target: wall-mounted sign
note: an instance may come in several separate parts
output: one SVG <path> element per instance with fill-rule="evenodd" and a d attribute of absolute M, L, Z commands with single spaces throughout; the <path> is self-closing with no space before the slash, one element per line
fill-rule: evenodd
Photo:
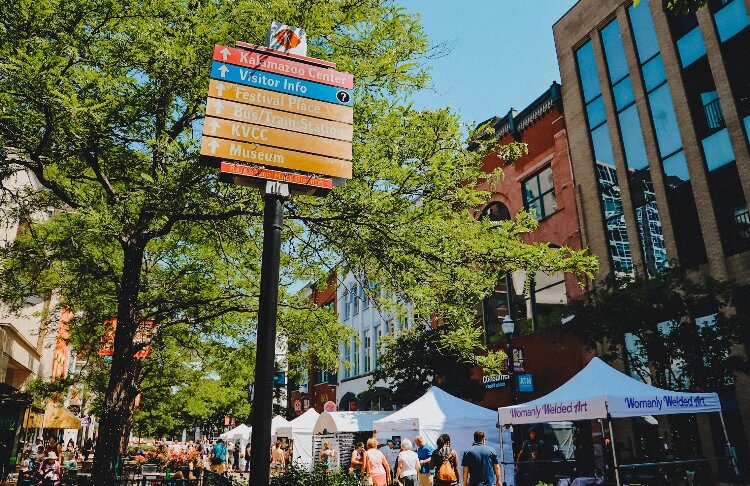
<path fill-rule="evenodd" d="M 331 401 L 327 401 L 323 406 L 324 411 L 329 412 L 333 412 L 337 411 L 337 406 L 335 402 Z"/>
<path fill-rule="evenodd" d="M 534 391 L 533 374 L 529 373 L 521 374 L 517 375 L 518 392 L 529 393 L 535 392 Z"/>
<path fill-rule="evenodd" d="M 301 412 L 302 410 L 302 401 L 299 399 L 295 399 L 293 402 L 293 408 L 295 412 Z"/>
<path fill-rule="evenodd" d="M 505 373 L 499 373 L 495 374 L 483 375 L 482 379 L 485 389 L 489 390 L 499 388 L 503 388 L 507 386 L 507 382 L 510 378 L 510 375 Z"/>

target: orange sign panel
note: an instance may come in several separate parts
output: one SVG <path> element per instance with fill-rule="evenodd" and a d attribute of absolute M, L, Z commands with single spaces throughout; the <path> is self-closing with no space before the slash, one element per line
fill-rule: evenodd
<path fill-rule="evenodd" d="M 201 155 L 228 160 L 232 160 L 275 167 L 336 177 L 350 179 L 352 172 L 352 166 L 350 161 L 325 156 L 294 151 L 281 148 L 262 145 L 258 143 L 247 143 L 217 138 L 204 133 L 201 143 Z"/>
<path fill-rule="evenodd" d="M 257 125 L 244 123 L 207 116 L 204 121 L 204 135 L 246 142 L 257 143 L 264 145 L 295 150 L 300 150 L 316 154 L 348 160 L 352 159 L 352 148 L 351 143 L 342 141 Z"/>
<path fill-rule="evenodd" d="M 353 123 L 353 111 L 351 107 L 324 102 L 287 94 L 280 93 L 224 81 L 212 79 L 210 80 L 208 96 L 212 97 L 268 108 L 349 124 Z"/>
<path fill-rule="evenodd" d="M 322 178 L 307 174 L 301 174 L 275 170 L 259 166 L 253 166 L 228 162 L 221 162 L 219 170 L 223 173 L 254 178 L 260 178 L 268 180 L 274 180 L 291 184 L 310 186 L 325 189 L 331 189 L 333 186 L 333 180 L 326 178 Z"/>
<path fill-rule="evenodd" d="M 251 105 L 209 97 L 206 106 L 206 115 L 260 125 L 323 137 L 336 139 L 351 142 L 354 128 L 349 124 L 307 116 Z"/>

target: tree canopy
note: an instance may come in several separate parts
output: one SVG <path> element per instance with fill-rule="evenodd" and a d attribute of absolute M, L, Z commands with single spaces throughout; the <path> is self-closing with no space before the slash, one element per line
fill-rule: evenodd
<path fill-rule="evenodd" d="M 652 277 L 641 276 L 631 279 L 608 279 L 591 293 L 587 305 L 580 303 L 571 329 L 585 342 L 593 346 L 602 342 L 606 358 L 623 360 L 629 371 L 645 381 L 666 389 L 692 391 L 721 391 L 732 384 L 737 372 L 748 372 L 747 360 L 731 350 L 742 341 L 749 320 L 746 312 L 737 312 L 740 303 L 737 285 L 729 281 L 718 281 L 710 278 L 689 276 L 677 267 Z"/>
<path fill-rule="evenodd" d="M 74 312 L 70 338 L 89 352 L 102 384 L 100 443 L 93 468 L 98 481 L 109 482 L 117 443 L 132 420 L 132 405 L 154 362 L 182 369 L 205 344 L 221 338 L 226 346 L 252 340 L 258 303 L 262 199 L 255 190 L 221 183 L 214 169 L 199 165 L 198 148 L 213 45 L 241 40 L 261 45 L 272 19 L 307 29 L 310 56 L 336 61 L 339 70 L 353 72 L 356 82 L 354 116 L 354 179 L 325 198 L 294 197 L 286 204 L 287 218 L 284 229 L 281 333 L 301 345 L 294 349 L 319 355 L 333 368 L 338 341 L 348 334 L 331 316 L 290 292 L 296 282 L 324 277 L 339 260 L 412 301 L 418 312 L 434 314 L 460 328 L 471 325 L 474 301 L 487 293 L 502 273 L 516 270 L 591 273 L 597 264 L 587 253 L 522 243 L 520 235 L 535 228 L 533 218 L 523 215 L 491 232 L 492 223 L 473 219 L 472 212 L 486 203 L 488 194 L 472 189 L 482 175 L 479 162 L 484 151 L 468 151 L 458 119 L 449 110 L 417 111 L 408 102 L 409 94 L 425 85 L 428 75 L 420 63 L 431 51 L 417 18 L 388 0 L 281 1 L 173 0 L 21 0 L 0 4 L 0 174 L 5 218 L 23 222 L 24 231 L 0 250 L 0 299 L 13 309 L 23 308 L 29 295 L 60 295 L 60 304 Z M 118 317 L 111 363 L 92 357 L 104 330 L 104 318 Z M 133 340 L 142 321 L 154 321 L 152 358 L 139 361 L 132 356 L 143 346 Z M 37 183 L 18 188 L 11 183 L 18 172 L 32 173 Z M 452 342 L 471 350 L 471 333 L 455 333 Z"/>

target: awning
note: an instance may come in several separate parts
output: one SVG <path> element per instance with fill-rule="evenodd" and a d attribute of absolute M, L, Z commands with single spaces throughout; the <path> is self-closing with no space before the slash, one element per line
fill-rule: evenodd
<path fill-rule="evenodd" d="M 25 421 L 28 428 L 43 428 L 47 429 L 51 428 L 64 429 L 80 429 L 80 419 L 67 409 L 61 405 L 53 402 L 48 402 L 44 410 L 44 414 L 27 411 L 27 414 L 30 414 Z"/>

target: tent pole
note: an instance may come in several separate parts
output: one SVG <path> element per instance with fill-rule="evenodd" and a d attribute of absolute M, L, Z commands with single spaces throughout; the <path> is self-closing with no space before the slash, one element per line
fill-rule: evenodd
<path fill-rule="evenodd" d="M 729 454 L 732 465 L 736 475 L 739 479 L 740 473 L 739 468 L 734 454 L 732 448 L 723 416 L 723 412 L 720 410 L 718 411 L 724 435 L 726 442 L 727 451 Z"/>
<path fill-rule="evenodd" d="M 616 485 L 621 486 L 620 478 L 619 473 L 619 468 L 617 459 L 615 441 L 612 424 L 611 416 L 608 415 L 607 419 L 610 436 L 611 444 L 611 448 L 615 473 Z"/>
<path fill-rule="evenodd" d="M 505 462 L 504 455 L 503 432 L 503 425 L 500 425 L 498 421 L 499 429 L 498 427 L 499 433 L 500 455 L 500 459 L 501 465 L 500 470 L 501 476 L 502 484 L 506 486 L 505 475 Z"/>

